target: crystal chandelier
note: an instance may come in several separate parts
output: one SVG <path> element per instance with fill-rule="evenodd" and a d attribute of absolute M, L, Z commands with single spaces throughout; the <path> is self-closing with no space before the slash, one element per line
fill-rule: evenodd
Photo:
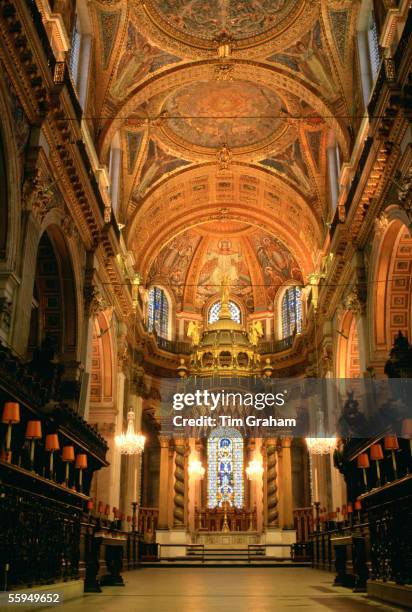
<path fill-rule="evenodd" d="M 311 454 L 318 455 L 327 455 L 336 448 L 336 437 L 321 437 L 317 438 L 305 438 L 308 449 Z"/>
<path fill-rule="evenodd" d="M 129 411 L 127 415 L 127 430 L 125 434 L 123 433 L 115 437 L 115 441 L 116 445 L 119 449 L 121 454 L 133 455 L 142 453 L 144 448 L 145 438 L 142 434 L 136 434 L 134 427 L 135 415 L 133 411 Z"/>
<path fill-rule="evenodd" d="M 205 474 L 205 468 L 204 468 L 199 460 L 191 460 L 189 464 L 188 471 L 190 476 L 194 477 L 194 479 L 199 480 L 203 479 L 203 478 Z"/>

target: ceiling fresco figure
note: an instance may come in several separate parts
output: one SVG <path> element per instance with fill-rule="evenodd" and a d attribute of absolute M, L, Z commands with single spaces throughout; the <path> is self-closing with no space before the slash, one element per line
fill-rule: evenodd
<path fill-rule="evenodd" d="M 223 237 L 218 239 L 212 239 L 204 259 L 204 263 L 199 273 L 198 280 L 198 285 L 196 297 L 196 304 L 199 308 L 208 298 L 219 293 L 222 284 L 225 280 L 229 285 L 231 294 L 237 295 L 243 299 L 247 308 L 250 308 L 253 304 L 252 289 L 252 282 L 248 265 L 240 242 L 227 237 Z"/>
<path fill-rule="evenodd" d="M 297 5 L 298 0 L 177 0 L 154 0 L 153 4 L 163 19 L 170 20 L 178 30 L 189 33 L 198 37 L 209 39 L 215 37 L 220 33 L 225 32 L 231 36 L 240 39 L 263 33 L 269 30 L 283 21 Z"/>
<path fill-rule="evenodd" d="M 303 158 L 300 144 L 298 138 L 292 146 L 288 147 L 283 153 L 275 157 L 262 160 L 260 163 L 265 166 L 274 169 L 290 178 L 303 192 L 310 192 L 312 188 L 307 166 Z"/>
<path fill-rule="evenodd" d="M 118 65 L 115 78 L 111 87 L 110 92 L 114 98 L 119 99 L 124 98 L 141 81 L 152 71 L 161 67 L 169 63 L 179 61 L 179 58 L 163 52 L 161 50 L 147 42 L 145 38 L 140 35 L 133 24 L 129 22 L 128 27 L 126 47 L 125 51 Z"/>
<path fill-rule="evenodd" d="M 280 287 L 286 281 L 291 280 L 302 281 L 302 276 L 299 267 L 290 252 L 275 238 L 258 232 L 250 237 L 263 273 L 268 301 L 268 307 L 272 307 L 275 296 Z"/>
<path fill-rule="evenodd" d="M 312 31 L 307 33 L 302 39 L 298 41 L 284 52 L 279 54 L 275 54 L 268 58 L 269 61 L 276 61 L 284 64 L 293 70 L 302 72 L 309 81 L 314 81 L 320 88 L 325 96 L 330 99 L 336 98 L 338 90 L 323 46 L 321 34 L 321 27 L 319 21 L 317 21 Z"/>
<path fill-rule="evenodd" d="M 168 153 L 153 140 L 150 140 L 148 148 L 148 152 L 146 161 L 141 171 L 139 183 L 134 193 L 134 197 L 138 200 L 142 198 L 151 185 L 161 178 L 164 175 L 179 167 L 185 166 L 189 163 L 185 160 L 179 159 Z"/>

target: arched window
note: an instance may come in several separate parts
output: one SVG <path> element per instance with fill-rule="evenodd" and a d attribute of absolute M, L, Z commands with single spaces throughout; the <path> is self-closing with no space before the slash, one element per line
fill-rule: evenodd
<path fill-rule="evenodd" d="M 119 201 L 121 158 L 122 154 L 119 133 L 117 132 L 111 144 L 110 151 L 109 165 L 110 187 L 110 192 L 113 211 L 117 213 Z"/>
<path fill-rule="evenodd" d="M 226 501 L 231 506 L 238 508 L 242 508 L 244 504 L 243 469 L 243 439 L 239 431 L 233 428 L 219 427 L 212 431 L 208 440 L 208 507 L 211 508 L 221 507 Z"/>
<path fill-rule="evenodd" d="M 341 164 L 341 159 L 339 147 L 333 132 L 330 132 L 328 140 L 327 153 L 329 184 L 331 200 L 331 210 L 333 213 L 336 209 L 339 196 L 339 191 L 340 187 L 339 183 L 339 179 Z"/>
<path fill-rule="evenodd" d="M 149 292 L 148 307 L 148 332 L 154 332 L 158 336 L 167 340 L 169 336 L 169 303 L 164 290 L 158 287 L 152 287 Z"/>
<path fill-rule="evenodd" d="M 217 301 L 210 307 L 208 315 L 208 323 L 210 324 L 214 323 L 218 321 L 221 308 L 221 302 Z M 229 301 L 229 308 L 231 315 L 231 319 L 237 323 L 241 323 L 241 311 L 238 305 L 232 301 Z"/>
<path fill-rule="evenodd" d="M 360 73 L 364 103 L 367 106 L 376 76 L 378 72 L 381 60 L 381 53 L 379 43 L 379 35 L 372 0 L 363 0 L 361 8 L 359 12 L 358 27 L 358 46 Z"/>
<path fill-rule="evenodd" d="M 282 321 L 282 337 L 285 338 L 301 331 L 302 321 L 302 313 L 301 290 L 296 285 L 287 289 L 282 300 L 282 307 L 281 311 Z"/>
<path fill-rule="evenodd" d="M 72 79 L 77 91 L 81 107 L 84 109 L 86 104 L 91 50 L 91 27 L 86 4 L 78 2 L 76 6 L 76 12 L 74 16 L 72 32 L 71 33 L 71 42 L 68 62 Z"/>

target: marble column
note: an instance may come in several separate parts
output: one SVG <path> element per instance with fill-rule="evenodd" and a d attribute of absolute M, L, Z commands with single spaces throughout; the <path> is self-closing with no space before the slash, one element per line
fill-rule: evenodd
<path fill-rule="evenodd" d="M 277 482 L 277 442 L 276 438 L 268 438 L 265 446 L 266 454 L 266 485 L 265 489 L 266 495 L 266 528 L 271 529 L 279 527 L 278 489 Z"/>
<path fill-rule="evenodd" d="M 282 438 L 281 442 L 282 454 L 282 464 L 281 479 L 282 491 L 283 523 L 283 528 L 289 529 L 293 528 L 293 510 L 292 487 L 292 475 L 291 452 L 291 438 Z"/>
<path fill-rule="evenodd" d="M 173 528 L 185 528 L 186 520 L 186 477 L 185 444 L 185 439 L 175 439 L 175 445 L 174 480 L 174 493 L 173 516 Z"/>
<path fill-rule="evenodd" d="M 16 352 L 22 355 L 26 353 L 28 342 L 33 299 L 33 292 L 36 269 L 38 244 L 40 237 L 40 223 L 31 212 L 25 210 L 24 215 L 22 238 L 22 252 L 20 282 L 20 286 L 18 290 L 11 334 L 12 345 Z"/>
<path fill-rule="evenodd" d="M 169 476 L 169 438 L 165 436 L 160 436 L 159 440 L 160 444 L 160 467 L 159 490 L 159 506 L 158 529 L 169 529 L 168 516 L 168 508 Z"/>

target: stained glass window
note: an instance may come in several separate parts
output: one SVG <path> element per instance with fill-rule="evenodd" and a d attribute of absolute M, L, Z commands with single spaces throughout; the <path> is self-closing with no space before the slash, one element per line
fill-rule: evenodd
<path fill-rule="evenodd" d="M 371 11 L 367 35 L 368 37 L 368 42 L 370 59 L 372 74 L 372 76 L 374 79 L 379 69 L 381 58 L 381 54 L 379 44 L 379 38 L 375 16 L 373 11 Z"/>
<path fill-rule="evenodd" d="M 167 297 L 164 291 L 158 287 L 152 287 L 149 292 L 148 307 L 148 332 L 154 332 L 158 336 L 168 340 L 169 305 Z"/>
<path fill-rule="evenodd" d="M 231 506 L 238 508 L 242 508 L 244 504 L 243 469 L 243 438 L 238 430 L 231 428 L 221 427 L 213 430 L 208 440 L 208 507 L 213 508 L 220 507 L 226 502 Z"/>
<path fill-rule="evenodd" d="M 75 84 L 77 84 L 78 76 L 78 71 L 80 55 L 81 36 L 78 19 L 76 15 L 75 23 L 72 32 L 71 43 L 71 47 L 69 57 L 69 65 L 72 77 Z"/>
<path fill-rule="evenodd" d="M 302 313 L 301 290 L 296 285 L 286 290 L 282 302 L 282 336 L 285 338 L 301 331 L 302 321 Z"/>
<path fill-rule="evenodd" d="M 217 301 L 211 306 L 209 310 L 208 323 L 211 324 L 218 321 L 221 308 L 221 301 Z M 235 302 L 229 301 L 229 308 L 231 315 L 231 319 L 239 324 L 241 321 L 241 312 L 239 308 Z"/>

